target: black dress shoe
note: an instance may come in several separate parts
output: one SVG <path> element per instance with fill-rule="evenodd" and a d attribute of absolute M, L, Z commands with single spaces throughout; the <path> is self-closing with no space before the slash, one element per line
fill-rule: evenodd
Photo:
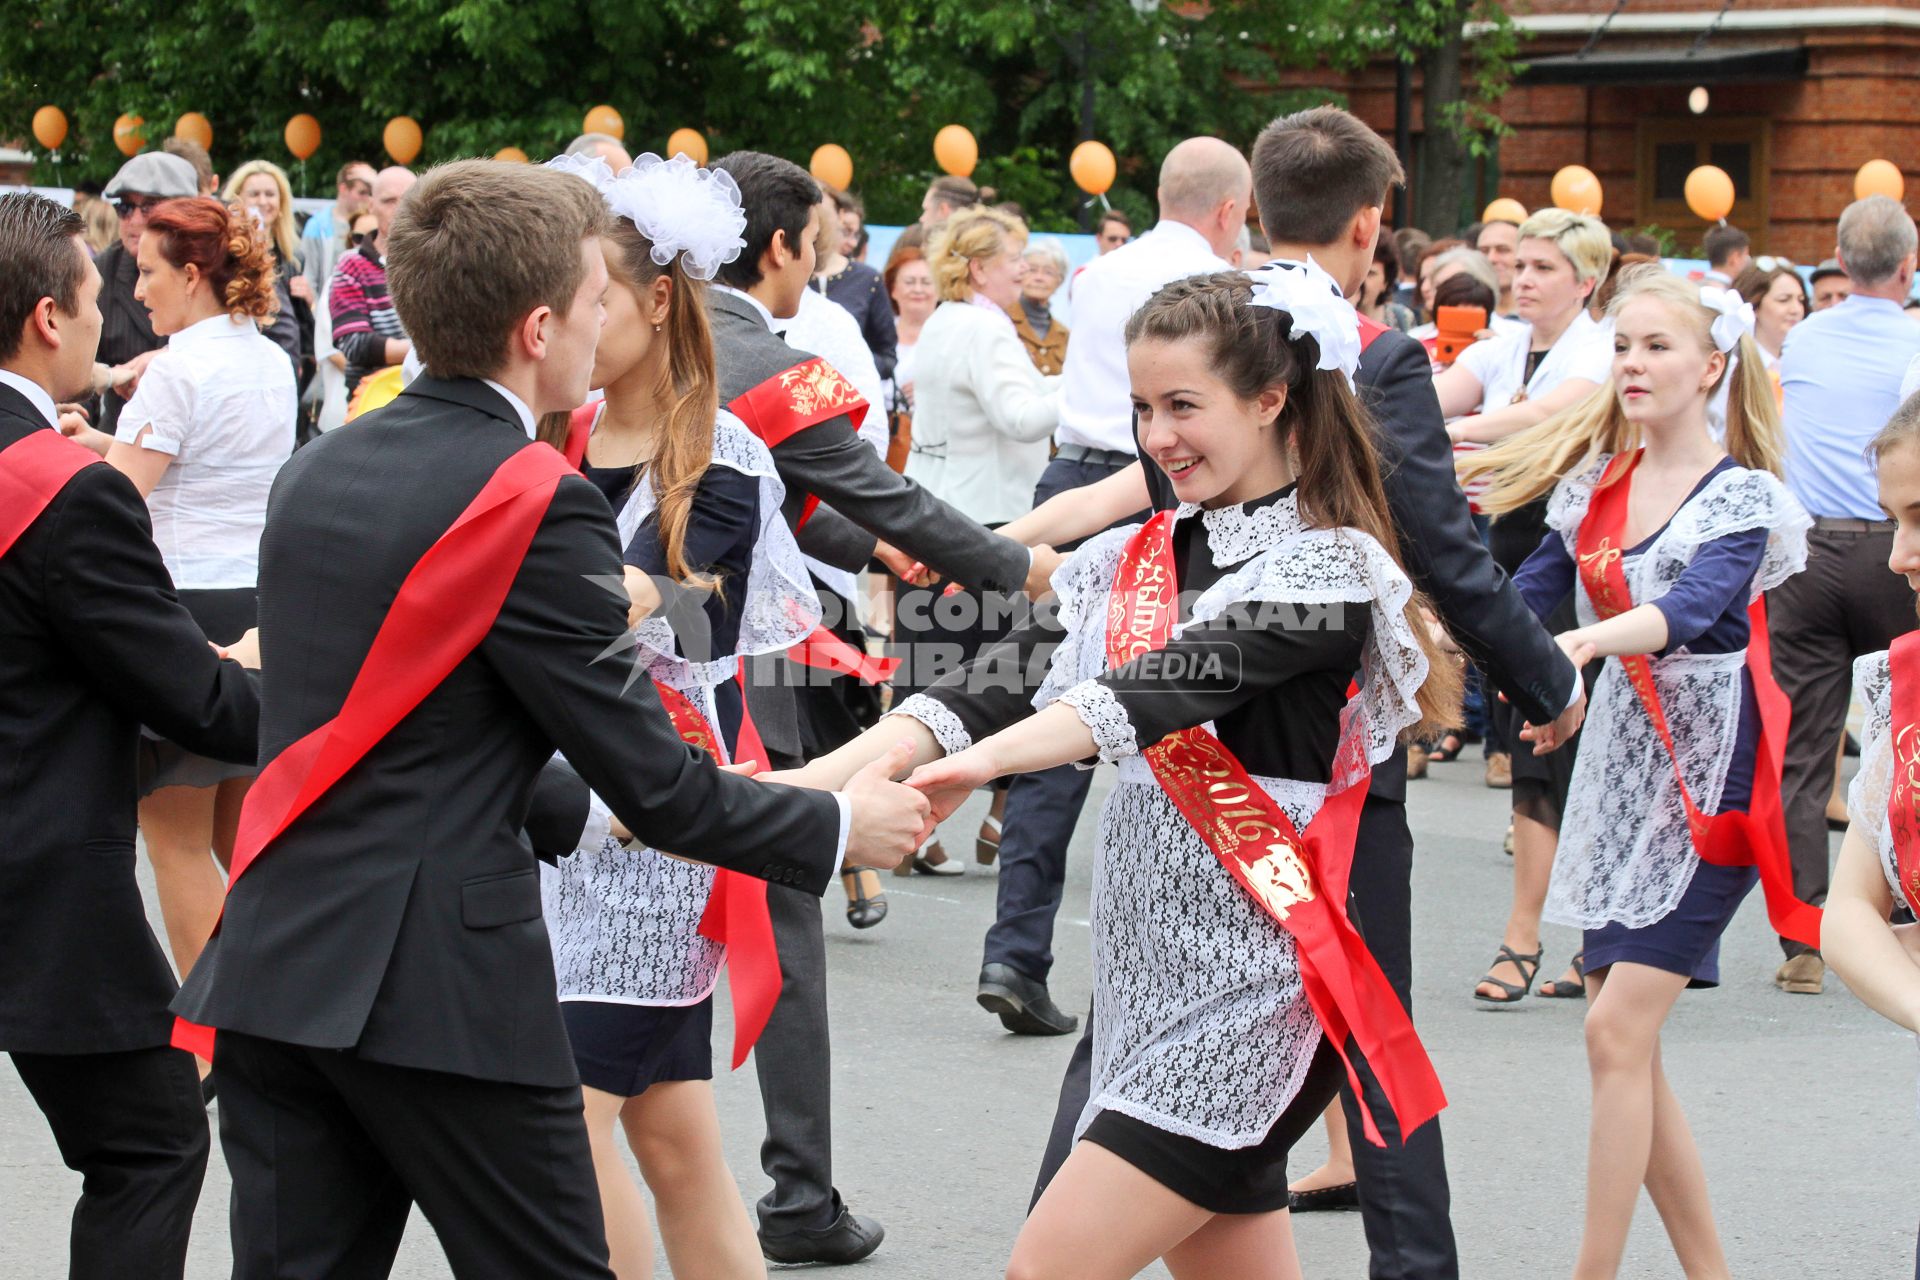
<path fill-rule="evenodd" d="M 1348 1182 L 1304 1192 L 1289 1192 L 1289 1208 L 1294 1213 L 1358 1209 L 1357 1182 Z"/>
<path fill-rule="evenodd" d="M 763 1256 L 771 1262 L 794 1264 L 804 1263 L 838 1265 L 859 1262 L 873 1253 L 884 1240 L 884 1229 L 877 1221 L 855 1215 L 844 1206 L 833 1223 L 825 1228 L 778 1232 L 759 1231 L 758 1235 Z"/>
<path fill-rule="evenodd" d="M 1053 1002 L 1045 985 L 1004 964 L 993 963 L 984 966 L 979 975 L 976 1001 L 984 1008 L 998 1015 L 1007 1030 L 1019 1035 L 1063 1035 L 1075 1032 L 1079 1024 L 1077 1016 L 1064 1013 Z"/>

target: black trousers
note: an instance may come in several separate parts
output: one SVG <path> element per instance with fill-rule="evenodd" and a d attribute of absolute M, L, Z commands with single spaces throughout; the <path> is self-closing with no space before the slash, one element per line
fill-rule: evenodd
<path fill-rule="evenodd" d="M 1387 1146 L 1377 1149 L 1364 1140 L 1357 1101 L 1347 1084 L 1340 1091 L 1350 1128 L 1363 1223 L 1369 1247 L 1371 1280 L 1457 1280 L 1459 1272 L 1439 1120 L 1432 1120 L 1404 1139 L 1365 1061 L 1349 1046 L 1367 1094 L 1368 1106 Z M 1351 911 L 1371 950 L 1404 1004 L 1411 1010 L 1411 871 L 1413 844 L 1403 803 L 1370 796 L 1362 810 L 1351 877 Z M 1092 1014 L 1069 1062 L 1034 1197 L 1035 1201 L 1071 1151 L 1075 1125 L 1090 1096 Z"/>
<path fill-rule="evenodd" d="M 1851 695 L 1851 662 L 1859 656 L 1888 648 L 1893 639 L 1916 626 L 1914 591 L 1887 568 L 1892 546 L 1892 531 L 1842 532 L 1817 527 L 1809 533 L 1806 568 L 1766 594 L 1774 674 L 1791 706 L 1791 720 L 1783 755 L 1782 800 L 1796 895 L 1814 906 L 1823 905 L 1831 882 L 1826 807 L 1834 779 L 1835 754 L 1843 733 Z M 1790 957 L 1809 948 L 1782 938 L 1782 949 Z"/>
<path fill-rule="evenodd" d="M 89 1054 L 10 1053 L 14 1066 L 48 1122 L 65 1164 L 83 1176 L 82 1191 L 71 1218 L 70 1280 L 117 1280 L 134 1276 L 176 1280 L 183 1276 L 192 1221 L 211 1143 L 198 1078 L 191 1056 L 174 1048 L 158 1047 L 124 1052 Z"/>
<path fill-rule="evenodd" d="M 754 1049 L 754 1063 L 760 1086 L 767 1131 L 761 1150 L 762 1167 L 774 1184 L 755 1206 L 761 1230 L 778 1233 L 828 1227 L 840 1211 L 840 1199 L 832 1181 L 830 1041 L 821 899 L 785 885 L 768 885 L 768 904 L 783 981 L 782 992 Z"/>
<path fill-rule="evenodd" d="M 222 1031 L 216 1056 L 222 1146 L 234 1182 L 231 1215 L 235 1280 L 358 1280 L 389 1275 L 411 1207 L 417 1203 L 434 1228 L 455 1276 L 467 1280 L 538 1276 L 583 1280 L 613 1280 L 579 1086 L 547 1089 L 365 1061 L 346 1051 L 313 1049 Z"/>

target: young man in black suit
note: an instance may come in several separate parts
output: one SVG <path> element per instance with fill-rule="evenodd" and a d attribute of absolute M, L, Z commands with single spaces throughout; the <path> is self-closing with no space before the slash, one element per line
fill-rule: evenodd
<path fill-rule="evenodd" d="M 180 1278 L 209 1145 L 199 1082 L 191 1056 L 169 1046 L 174 975 L 150 928 L 135 877 L 135 749 L 142 723 L 201 754 L 241 763 L 255 758 L 259 700 L 239 664 L 219 658 L 177 598 L 152 536 L 146 504 L 129 479 L 56 432 L 56 402 L 85 394 L 101 329 L 100 276 L 85 248 L 79 216 L 37 195 L 0 195 L 0 659 L 0 861 L 0 1043 L 46 1117 L 66 1163 L 85 1177 L 71 1232 L 71 1277 L 88 1280 L 135 1276 Z"/>
<path fill-rule="evenodd" d="M 421 1205 L 459 1276 L 611 1277 L 576 1072 L 560 1016 L 530 834 L 541 848 L 575 848 L 586 824 L 588 785 L 645 844 L 819 895 L 841 864 L 894 865 L 919 841 L 926 806 L 876 770 L 838 796 L 733 777 L 680 740 L 651 686 L 600 655 L 625 629 L 625 605 L 595 582 L 620 576 L 619 538 L 603 497 L 533 437 L 537 416 L 582 403 L 604 314 L 603 201 L 590 185 L 557 171 L 469 160 L 426 175 L 401 205 L 388 246 L 392 297 L 427 369 L 394 402 L 302 450 L 281 472 L 271 496 L 260 564 L 260 633 L 275 667 L 264 683 L 259 796 L 314 795 L 300 771 L 346 738 L 345 770 L 282 829 L 250 801 L 222 924 L 175 1005 L 185 1019 L 217 1029 L 222 1141 L 234 1179 L 235 1276 L 386 1275 L 412 1204 Z M 419 627 L 388 648 L 441 564 L 464 575 L 443 614 L 447 632 L 484 627 L 427 669 L 439 628 Z M 566 803 L 528 815 L 537 779 L 556 746 L 584 779 Z M 533 493 L 532 522 L 480 512 L 476 497 L 527 474 L 544 477 L 492 511 L 515 511 Z M 379 731 L 357 736 L 362 700 L 380 703 Z M 259 826 L 278 831 L 251 865 L 241 863 Z M 472 549 L 481 520 L 517 533 Z M 394 702 L 407 678 L 418 700 Z"/>

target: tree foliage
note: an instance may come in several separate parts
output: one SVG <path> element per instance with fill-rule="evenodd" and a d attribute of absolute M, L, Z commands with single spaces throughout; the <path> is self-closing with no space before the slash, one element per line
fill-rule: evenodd
<path fill-rule="evenodd" d="M 1113 147 L 1121 169 L 1110 199 L 1140 219 L 1150 217 L 1157 157 L 1182 136 L 1209 132 L 1245 146 L 1265 121 L 1307 98 L 1278 86 L 1289 67 L 1362 57 L 1367 36 L 1355 31 L 1367 6 L 1344 0 L 1219 0 L 1140 9 L 1128 0 L 1031 0 L 1010 6 L 950 0 L 646 0 L 331 0 L 325 6 L 278 0 L 94 0 L 81 6 L 0 0 L 0 134 L 23 134 L 35 108 L 60 105 L 72 124 L 57 167 L 43 156 L 35 178 L 46 183 L 107 178 L 120 163 L 111 125 L 124 111 L 142 116 L 155 145 L 189 109 L 212 120 L 216 168 L 261 155 L 288 165 L 302 194 L 330 194 L 332 170 L 350 158 L 380 159 L 383 122 L 401 113 L 419 120 L 427 137 L 420 164 L 518 146 L 537 158 L 565 146 L 589 106 L 605 101 L 622 113 L 631 150 L 661 149 L 675 127 L 700 128 L 715 156 L 747 146 L 806 161 L 817 144 L 838 141 L 854 156 L 855 181 L 876 221 L 910 220 L 934 166 L 930 140 L 941 124 L 964 123 L 980 138 L 978 180 L 1023 203 L 1039 228 L 1067 229 L 1085 199 L 1066 178 L 1091 62 L 1095 135 Z M 303 168 L 294 165 L 281 137 L 286 119 L 303 110 L 320 119 L 324 142 Z"/>

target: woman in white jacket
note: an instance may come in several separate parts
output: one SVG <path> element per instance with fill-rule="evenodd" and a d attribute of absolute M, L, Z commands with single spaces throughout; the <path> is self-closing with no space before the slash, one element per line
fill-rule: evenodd
<path fill-rule="evenodd" d="M 1060 379 L 1039 374 L 1019 337 L 1014 322 L 1026 273 L 1026 226 L 1017 219 L 991 208 L 972 208 L 956 214 L 933 237 L 926 251 L 940 303 L 922 328 L 915 350 L 913 434 L 905 475 L 971 518 L 993 527 L 1023 515 L 1049 455 L 1048 441 L 1058 421 Z M 895 703 L 930 684 L 1005 630 L 1012 616 L 1003 604 L 970 592 L 962 599 L 939 599 L 940 589 L 903 588 L 896 593 L 895 641 L 906 664 L 893 680 Z M 996 789 L 992 811 L 980 831 L 975 853 L 984 863 L 997 853 L 1003 789 Z M 910 864 L 922 873 L 956 875 L 961 867 L 932 840 Z"/>

